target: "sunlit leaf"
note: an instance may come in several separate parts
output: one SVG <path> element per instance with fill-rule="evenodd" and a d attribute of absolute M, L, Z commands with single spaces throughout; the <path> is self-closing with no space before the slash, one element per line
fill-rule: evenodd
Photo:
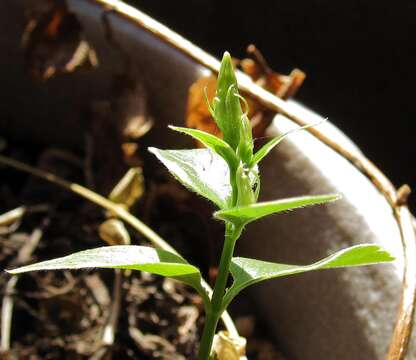
<path fill-rule="evenodd" d="M 293 129 L 273 138 L 270 140 L 257 151 L 254 155 L 251 161 L 251 166 L 253 166 L 259 163 L 266 156 L 272 151 L 274 147 L 275 147 L 283 140 L 289 135 L 293 133 L 301 130 L 305 130 L 308 128 L 313 127 L 322 123 L 322 120 L 321 122 L 310 124 L 300 127 Z"/>
<path fill-rule="evenodd" d="M 145 271 L 150 273 L 180 280 L 196 288 L 200 288 L 201 275 L 198 269 L 185 261 L 182 257 L 164 250 L 144 246 L 126 245 L 119 245 L 115 246 L 108 246 L 82 251 L 63 257 L 41 262 L 11 270 L 6 270 L 12 274 L 19 274 L 32 271 L 70 269 L 106 268 L 119 269 L 125 269 Z"/>
<path fill-rule="evenodd" d="M 246 224 L 266 216 L 285 211 L 312 205 L 321 204 L 339 199 L 341 195 L 333 194 L 327 195 L 319 195 L 298 197 L 257 203 L 246 206 L 242 206 L 218 211 L 214 213 L 214 217 L 227 221 L 240 224 Z"/>
<path fill-rule="evenodd" d="M 149 151 L 153 153 L 183 185 L 200 195 L 210 200 L 221 208 L 225 208 L 230 203 L 232 194 L 228 165 L 220 156 L 207 149 L 179 150 L 162 150 L 154 148 L 149 148 Z"/>
<path fill-rule="evenodd" d="M 293 265 L 274 263 L 247 258 L 237 257 L 232 259 L 231 267 L 230 268 L 234 281 L 231 287 L 227 292 L 224 301 L 227 305 L 240 291 L 249 286 L 265 280 L 307 272 L 316 270 L 367 265 L 394 261 L 394 257 L 389 253 L 379 246 L 374 244 L 361 244 L 340 251 L 321 260 L 310 265 Z"/>
<path fill-rule="evenodd" d="M 234 151 L 225 141 L 218 137 L 209 133 L 200 130 L 181 127 L 168 126 L 173 130 L 186 134 L 190 136 L 204 144 L 208 148 L 209 148 L 214 152 L 221 156 L 231 167 L 235 169 L 238 165 L 238 160 L 236 155 Z"/>

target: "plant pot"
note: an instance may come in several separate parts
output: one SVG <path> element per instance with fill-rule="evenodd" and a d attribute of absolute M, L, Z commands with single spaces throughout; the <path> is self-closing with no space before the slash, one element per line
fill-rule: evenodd
<path fill-rule="evenodd" d="M 415 270 L 411 260 L 415 252 L 412 219 L 402 198 L 381 172 L 371 164 L 354 144 L 332 124 L 328 122 L 311 131 L 297 134 L 285 141 L 263 165 L 263 197 L 269 199 L 307 194 L 336 192 L 343 194 L 343 200 L 331 206 L 306 209 L 282 216 L 271 218 L 250 226 L 238 245 L 238 253 L 264 260 L 293 263 L 308 263 L 349 245 L 374 242 L 382 245 L 398 257 L 394 265 L 307 274 L 259 285 L 244 294 L 251 297 L 258 306 L 258 315 L 266 322 L 271 334 L 291 359 L 364 359 L 403 359 L 408 350 L 408 358 L 416 358 L 415 340 L 407 341 L 410 335 L 415 291 Z M 83 35 L 98 53 L 99 65 L 94 71 L 74 73 L 69 76 L 56 77 L 41 84 L 30 79 L 24 70 L 22 52 L 18 46 L 25 21 L 21 1 L 0 5 L 2 31 L 3 65 L 0 70 L 0 76 L 7 91 L 1 106 L 0 128 L 10 136 L 75 147 L 81 146 L 80 132 L 87 124 L 82 121 L 74 122 L 84 104 L 109 92 L 112 74 L 128 66 L 129 73 L 143 80 L 156 121 L 152 145 L 165 148 L 190 145 L 187 139 L 169 132 L 165 127 L 169 124 L 183 125 L 188 88 L 198 78 L 218 69 L 218 61 L 149 17 L 122 3 L 102 0 L 67 0 L 66 4 L 80 22 Z M 280 111 L 269 129 L 269 133 L 282 132 L 298 124 L 313 122 L 320 117 L 296 102 L 284 102 L 255 85 L 244 74 L 239 74 L 240 87 L 270 109 Z M 56 131 L 45 118 L 53 118 L 61 131 Z"/>

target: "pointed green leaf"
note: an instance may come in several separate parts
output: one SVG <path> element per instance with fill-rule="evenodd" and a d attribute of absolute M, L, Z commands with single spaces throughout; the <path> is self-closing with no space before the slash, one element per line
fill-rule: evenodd
<path fill-rule="evenodd" d="M 341 195 L 333 194 L 323 195 L 307 196 L 284 199 L 267 202 L 261 202 L 246 206 L 236 207 L 224 210 L 221 210 L 214 213 L 214 217 L 222 220 L 240 224 L 246 224 L 269 215 L 293 209 L 312 205 L 321 204 L 339 199 Z"/>
<path fill-rule="evenodd" d="M 144 246 L 126 245 L 108 246 L 82 251 L 63 257 L 41 262 L 11 270 L 6 270 L 12 274 L 19 274 L 32 271 L 47 270 L 72 269 L 100 268 L 127 269 L 144 271 L 162 276 L 174 278 L 184 282 L 194 287 L 198 290 L 200 289 L 201 276 L 199 270 L 188 263 L 181 256 L 162 250 Z"/>
<path fill-rule="evenodd" d="M 181 127 L 169 126 L 172 130 L 189 135 L 190 136 L 204 144 L 208 148 L 222 157 L 228 164 L 234 170 L 238 165 L 238 160 L 236 155 L 232 148 L 223 140 L 209 133 L 200 130 Z"/>
<path fill-rule="evenodd" d="M 153 153 L 168 169 L 176 179 L 189 189 L 210 200 L 221 208 L 226 208 L 231 201 L 232 191 L 230 183 L 229 169 L 227 163 L 218 155 L 207 149 L 179 150 L 162 150 L 154 148 L 149 148 L 149 151 Z"/>
<path fill-rule="evenodd" d="M 262 281 L 285 276 L 293 275 L 306 272 L 323 269 L 368 265 L 393 261 L 394 257 L 380 246 L 373 244 L 361 244 L 340 251 L 324 259 L 310 265 L 291 265 L 267 262 L 253 259 L 238 257 L 232 259 L 230 270 L 234 280 L 233 284 L 226 294 L 224 300 L 224 305 L 228 305 L 229 303 L 240 291 L 249 286 Z"/>
<path fill-rule="evenodd" d="M 263 158 L 269 154 L 271 150 L 275 147 L 283 140 L 289 135 L 293 133 L 298 131 L 307 129 L 308 128 L 313 127 L 322 123 L 322 120 L 321 122 L 310 124 L 290 130 L 278 136 L 271 139 L 256 152 L 251 161 L 250 167 L 251 166 L 253 166 L 259 163 Z"/>
<path fill-rule="evenodd" d="M 236 149 L 239 143 L 242 112 L 240 101 L 238 97 L 238 86 L 232 63 L 231 57 L 229 53 L 225 52 L 222 60 L 217 82 L 216 96 L 215 97 L 212 105 L 214 112 L 214 118 L 223 135 L 224 141 L 228 143 L 234 151 Z"/>

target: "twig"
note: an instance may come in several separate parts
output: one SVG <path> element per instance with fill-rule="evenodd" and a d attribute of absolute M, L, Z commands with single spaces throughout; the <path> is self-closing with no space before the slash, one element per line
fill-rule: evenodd
<path fill-rule="evenodd" d="M 30 237 L 28 242 L 19 250 L 17 258 L 17 263 L 20 265 L 27 263 L 30 259 L 33 252 L 37 246 L 43 234 L 43 232 L 40 228 L 36 228 L 32 233 Z"/>
<path fill-rule="evenodd" d="M 248 54 L 252 56 L 257 63 L 262 69 L 265 74 L 271 74 L 272 72 L 271 68 L 262 54 L 257 48 L 254 44 L 250 44 L 247 48 L 246 51 Z"/>
<path fill-rule="evenodd" d="M 9 226 L 15 223 L 22 218 L 26 211 L 27 210 L 25 206 L 21 206 L 0 215 L 0 226 Z"/>
<path fill-rule="evenodd" d="M 145 224 L 122 207 L 116 204 L 102 196 L 78 184 L 69 182 L 53 174 L 41 170 L 8 157 L 0 155 L 0 163 L 7 165 L 19 170 L 44 179 L 75 193 L 80 196 L 96 204 L 109 211 L 127 223 L 144 236 L 156 246 L 164 250 L 177 254 L 179 253 L 172 247 L 155 232 Z M 222 320 L 228 331 L 232 335 L 238 336 L 238 332 L 228 312 L 224 312 L 222 316 Z M 211 296 L 212 290 L 208 284 L 203 280 L 201 280 L 202 285 L 207 292 L 207 296 Z"/>
<path fill-rule="evenodd" d="M 398 360 L 405 359 L 412 331 L 412 326 L 414 314 L 414 307 L 416 283 L 416 264 L 414 260 L 414 255 L 416 252 L 416 247 L 415 220 L 407 206 L 407 199 L 410 194 L 410 186 L 404 185 L 399 190 L 397 194 L 397 201 L 394 207 L 394 214 L 398 222 L 401 236 L 403 240 L 404 252 L 404 259 L 405 267 L 403 277 L 403 290 L 399 308 L 399 312 L 397 320 L 390 345 L 387 360 Z"/>
<path fill-rule="evenodd" d="M 87 277 L 84 280 L 86 284 L 92 293 L 94 300 L 95 298 L 96 303 L 103 312 L 107 318 L 107 320 L 102 333 L 99 346 L 89 359 L 90 360 L 99 360 L 104 359 L 109 360 L 111 357 L 111 353 L 109 353 L 110 347 L 114 343 L 115 323 L 113 327 L 113 321 L 111 321 L 114 315 L 111 313 L 114 311 L 118 312 L 119 310 L 114 308 L 114 299 L 110 309 L 111 299 L 106 287 L 99 276 L 97 274 Z M 117 286 L 117 277 L 113 289 L 113 294 Z"/>
<path fill-rule="evenodd" d="M 2 306 L 1 327 L 1 334 L 0 351 L 8 351 L 10 348 L 10 340 L 12 317 L 13 309 L 14 305 L 13 298 L 13 293 L 18 280 L 18 276 L 14 276 L 9 279 L 6 285 L 5 290 L 5 294 L 3 298 Z"/>
<path fill-rule="evenodd" d="M 113 288 L 113 296 L 109 319 L 107 324 L 104 329 L 103 337 L 103 341 L 104 345 L 109 346 L 114 345 L 115 334 L 119 317 L 120 312 L 121 296 L 122 274 L 121 270 L 117 269 L 115 271 L 115 278 Z"/>
<path fill-rule="evenodd" d="M 1 330 L 0 351 L 8 351 L 10 348 L 11 329 L 14 301 L 13 295 L 19 276 L 13 276 L 8 280 L 6 287 L 6 292 L 3 298 L 2 304 L 1 315 Z M 36 228 L 32 233 L 27 243 L 22 247 L 18 253 L 17 259 L 17 263 L 22 264 L 27 263 L 30 259 L 31 255 L 38 244 L 42 236 L 43 232 L 40 228 Z"/>

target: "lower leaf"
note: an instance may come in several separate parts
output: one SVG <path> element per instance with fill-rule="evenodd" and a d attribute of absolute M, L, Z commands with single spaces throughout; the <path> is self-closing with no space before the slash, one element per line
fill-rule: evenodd
<path fill-rule="evenodd" d="M 368 265 L 394 261 L 394 257 L 388 252 L 379 246 L 372 244 L 361 244 L 342 250 L 319 261 L 310 265 L 292 265 L 267 262 L 254 259 L 238 257 L 232 259 L 230 270 L 233 277 L 234 281 L 231 287 L 227 292 L 224 299 L 224 307 L 226 307 L 237 294 L 248 286 L 270 279 L 323 269 Z"/>
<path fill-rule="evenodd" d="M 126 245 L 119 245 L 115 246 L 108 246 L 82 251 L 63 257 L 41 262 L 11 270 L 5 270 L 11 274 L 19 274 L 32 271 L 49 270 L 72 269 L 102 268 L 123 269 L 139 270 L 162 276 L 169 277 L 182 281 L 200 291 L 201 275 L 199 269 L 188 263 L 181 256 L 162 250 L 144 246 Z"/>

